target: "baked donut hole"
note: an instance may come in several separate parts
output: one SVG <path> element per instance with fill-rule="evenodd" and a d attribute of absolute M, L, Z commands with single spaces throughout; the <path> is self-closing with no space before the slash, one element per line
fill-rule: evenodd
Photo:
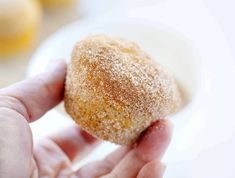
<path fill-rule="evenodd" d="M 133 144 L 139 137 L 141 133 L 149 127 L 153 122 L 176 112 L 180 107 L 182 103 L 182 95 L 178 86 L 172 75 L 158 63 L 158 59 L 153 59 L 135 43 L 125 39 L 102 35 L 90 36 L 76 43 L 72 53 L 72 57 L 68 67 L 65 90 L 65 108 L 67 112 L 81 128 L 85 130 L 92 135 L 98 138 L 118 144 L 125 145 Z"/>

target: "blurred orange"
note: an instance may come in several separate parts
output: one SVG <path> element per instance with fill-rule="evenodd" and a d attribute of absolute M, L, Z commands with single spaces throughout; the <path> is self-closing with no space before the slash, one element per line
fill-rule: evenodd
<path fill-rule="evenodd" d="M 42 4 L 45 8 L 51 9 L 54 8 L 58 8 L 70 6 L 73 4 L 74 4 L 75 0 L 40 0 Z"/>
<path fill-rule="evenodd" d="M 15 54 L 23 51 L 29 48 L 34 40 L 36 39 L 40 24 L 42 15 L 40 6 L 37 0 L 1 0 L 0 3 L 0 56 L 11 56 Z"/>

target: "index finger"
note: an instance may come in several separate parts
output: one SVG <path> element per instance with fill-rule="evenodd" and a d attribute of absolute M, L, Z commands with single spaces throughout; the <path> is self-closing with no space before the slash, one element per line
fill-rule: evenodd
<path fill-rule="evenodd" d="M 55 106 L 63 99 L 64 83 L 66 71 L 66 65 L 63 61 L 58 63 L 46 72 L 35 77 L 18 83 L 9 87 L 0 90 L 0 107 L 5 107 L 14 110 L 22 115 L 26 118 L 28 122 L 32 122 L 42 116 L 47 111 Z"/>

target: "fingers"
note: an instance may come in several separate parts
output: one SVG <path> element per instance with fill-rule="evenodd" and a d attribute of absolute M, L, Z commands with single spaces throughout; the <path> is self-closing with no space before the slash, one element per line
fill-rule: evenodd
<path fill-rule="evenodd" d="M 31 174 L 30 178 L 38 178 L 39 174 L 38 176 L 38 169 L 35 161 L 32 157 L 31 166 Z"/>
<path fill-rule="evenodd" d="M 136 154 L 135 150 L 133 150 L 129 152 L 117 165 L 111 172 L 111 173 L 105 176 L 101 177 L 102 178 L 113 178 L 111 177 L 120 178 L 124 177 L 127 178 L 132 178 L 136 177 L 138 172 L 143 166 L 146 162 L 140 159 L 139 158 Z"/>
<path fill-rule="evenodd" d="M 137 178 L 162 178 L 165 170 L 165 164 L 164 166 L 161 162 L 157 161 L 152 161 L 148 163 L 142 167 L 137 176 Z"/>
<path fill-rule="evenodd" d="M 59 175 L 63 177 L 70 177 L 74 174 L 71 168 L 71 163 L 70 161 L 59 147 L 53 142 L 45 139 L 35 144 L 34 153 L 34 158 L 36 162 L 38 170 L 39 176 L 40 177 L 50 178 L 59 177 Z"/>
<path fill-rule="evenodd" d="M 154 160 L 161 159 L 170 141 L 172 130 L 172 126 L 170 122 L 165 120 L 160 120 L 154 124 L 144 133 L 136 147 L 132 149 L 129 147 L 122 147 L 105 158 L 104 160 L 95 162 L 95 163 L 88 164 L 77 171 L 77 176 L 80 178 L 93 178 L 97 177 L 106 178 L 123 178 L 123 177 L 127 178 L 131 178 L 139 176 L 139 178 L 143 177 L 146 174 L 148 178 L 154 177 L 162 177 L 164 170 L 164 166 L 159 162 Z"/>
<path fill-rule="evenodd" d="M 47 111 L 56 105 L 62 100 L 63 96 L 64 82 L 66 70 L 66 64 L 63 62 L 58 63 L 52 68 L 45 73 L 35 77 L 16 84 L 4 89 L 0 90 L 0 97 L 2 102 L 0 102 L 0 107 L 6 107 L 15 111 L 19 113 L 25 117 L 29 122 L 33 121 L 40 117 Z"/>
<path fill-rule="evenodd" d="M 127 153 L 131 148 L 126 146 L 124 146 L 119 148 L 106 157 L 104 160 L 91 163 L 87 164 L 77 171 L 76 175 L 80 178 L 94 178 L 99 177 L 106 174 L 110 173 L 112 170 L 116 165 Z"/>
<path fill-rule="evenodd" d="M 168 120 L 164 120 L 162 119 L 160 120 L 159 120 L 155 123 L 144 133 L 142 135 L 136 149 L 137 154 L 141 160 L 143 160 L 147 162 L 153 160 L 153 158 L 159 160 L 161 159 L 165 152 L 170 142 L 172 134 L 173 127 L 172 123 Z"/>
<path fill-rule="evenodd" d="M 148 129 L 140 139 L 140 140 L 136 148 L 130 151 L 117 165 L 111 172 L 111 173 L 101 178 L 120 177 L 131 178 L 136 177 L 140 169 L 148 162 L 161 159 L 161 158 L 166 150 L 170 141 L 172 130 L 172 126 L 169 121 L 163 120 L 159 120 Z"/>
<path fill-rule="evenodd" d="M 31 168 L 32 144 L 31 132 L 29 127 L 26 121 L 23 117 L 8 109 L 0 107 L 0 131 L 1 135 L 0 140 L 0 178 L 13 177 L 30 177 L 31 173 Z M 22 162 L 24 165 L 22 168 Z"/>
<path fill-rule="evenodd" d="M 53 135 L 48 138 L 41 141 L 35 144 L 34 155 L 37 164 L 40 177 L 49 177 L 53 178 L 55 177 L 62 178 L 66 177 L 70 178 L 75 177 L 74 173 L 72 169 L 72 165 L 71 161 L 84 152 L 84 151 L 89 150 L 95 146 L 97 141 L 96 139 L 87 133 L 81 130 L 78 126 L 75 125 L 61 131 L 57 134 Z"/>
<path fill-rule="evenodd" d="M 80 129 L 77 125 L 73 125 L 61 131 L 57 134 L 55 134 L 49 137 L 49 138 L 59 146 L 72 162 L 78 155 L 82 155 L 84 152 L 93 148 L 97 145 L 98 140 L 93 137 L 84 131 Z"/>

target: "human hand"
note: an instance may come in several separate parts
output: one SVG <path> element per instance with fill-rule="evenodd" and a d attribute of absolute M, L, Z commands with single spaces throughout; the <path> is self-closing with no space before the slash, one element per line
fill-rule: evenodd
<path fill-rule="evenodd" d="M 63 63 L 59 63 L 52 69 L 45 73 L 33 78 L 24 81 L 4 89 L 0 90 L 0 178 L 98 178 L 162 178 L 165 167 L 160 161 L 170 141 L 172 129 L 171 124 L 166 120 L 160 120 L 155 123 L 144 133 L 136 144 L 131 146 L 122 146 L 108 156 L 103 160 L 87 164 L 78 170 L 72 170 L 75 158 L 85 152 L 84 151 L 95 147 L 99 141 L 80 129 L 76 124 L 73 126 L 34 143 L 32 139 L 32 133 L 28 124 L 38 119 L 46 112 L 58 104 L 63 99 L 64 81 L 67 66 Z"/>

